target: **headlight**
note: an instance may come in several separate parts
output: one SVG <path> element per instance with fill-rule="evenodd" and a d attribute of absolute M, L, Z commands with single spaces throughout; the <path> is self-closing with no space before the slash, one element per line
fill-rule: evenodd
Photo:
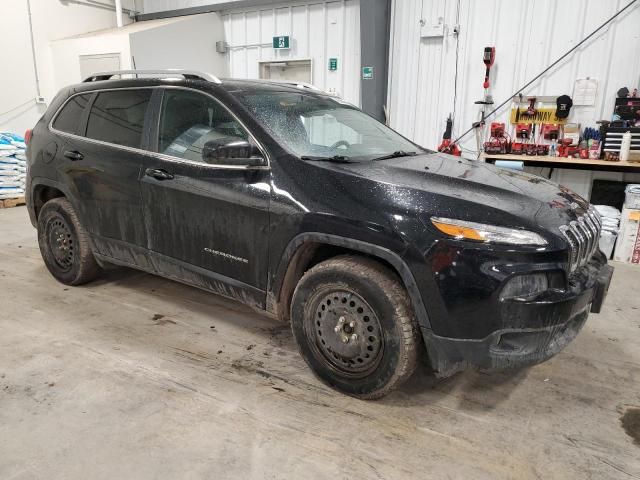
<path fill-rule="evenodd" d="M 486 242 L 519 245 L 546 245 L 548 242 L 538 234 L 533 232 L 466 221 L 439 217 L 432 217 L 431 220 L 434 226 L 440 231 L 454 238 Z"/>

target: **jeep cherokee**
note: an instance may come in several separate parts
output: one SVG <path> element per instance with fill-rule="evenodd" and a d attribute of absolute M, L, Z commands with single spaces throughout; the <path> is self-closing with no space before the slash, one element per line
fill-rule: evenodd
<path fill-rule="evenodd" d="M 183 71 L 157 71 L 125 80 L 123 71 L 98 74 L 60 92 L 28 136 L 27 205 L 46 267 L 62 284 L 77 285 L 92 281 L 106 263 L 132 267 L 229 297 L 291 323 L 294 338 L 306 362 L 320 379 L 344 393 L 367 399 L 381 397 L 410 377 L 423 351 L 436 375 L 446 376 L 468 367 L 491 369 L 536 364 L 556 354 L 577 335 L 590 312 L 599 312 L 614 271 L 598 248 L 601 221 L 596 211 L 583 198 L 541 177 L 425 150 L 346 102 L 304 84 L 250 80 L 221 80 L 210 75 Z"/>

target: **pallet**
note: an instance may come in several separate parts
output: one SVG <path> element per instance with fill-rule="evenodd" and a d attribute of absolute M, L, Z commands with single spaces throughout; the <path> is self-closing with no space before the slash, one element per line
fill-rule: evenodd
<path fill-rule="evenodd" d="M 7 199 L 0 199 L 0 209 L 3 208 L 8 208 L 20 206 L 26 204 L 24 196 L 20 197 Z"/>

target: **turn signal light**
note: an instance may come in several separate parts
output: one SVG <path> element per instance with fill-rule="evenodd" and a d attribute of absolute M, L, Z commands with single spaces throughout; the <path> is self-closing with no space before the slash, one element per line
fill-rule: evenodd
<path fill-rule="evenodd" d="M 541 246 L 546 245 L 547 241 L 537 233 L 519 229 L 479 223 L 462 220 L 439 217 L 431 217 L 432 224 L 441 232 L 449 236 L 459 240 L 470 240 L 502 244 Z"/>
<path fill-rule="evenodd" d="M 460 239 L 468 239 L 475 240 L 484 241 L 485 239 L 478 231 L 472 228 L 457 225 L 449 224 L 434 220 L 432 220 L 433 225 L 439 230 L 444 233 L 450 236 Z"/>

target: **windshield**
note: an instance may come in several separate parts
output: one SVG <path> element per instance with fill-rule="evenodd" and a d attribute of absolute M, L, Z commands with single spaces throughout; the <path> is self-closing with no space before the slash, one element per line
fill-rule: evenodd
<path fill-rule="evenodd" d="M 277 92 L 262 92 L 237 97 L 243 103 L 262 125 L 266 128 L 293 153 L 302 158 L 346 158 L 350 160 L 370 160 L 389 155 L 397 155 L 419 153 L 421 149 L 381 123 L 354 107 L 337 99 L 301 93 Z"/>

